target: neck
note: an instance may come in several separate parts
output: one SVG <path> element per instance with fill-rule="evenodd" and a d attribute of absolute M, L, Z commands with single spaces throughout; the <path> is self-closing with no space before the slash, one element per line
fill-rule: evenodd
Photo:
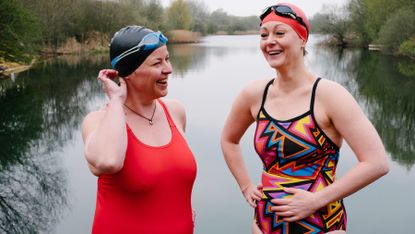
<path fill-rule="evenodd" d="M 303 81 L 305 76 L 309 76 L 310 74 L 305 68 L 301 67 L 297 67 L 293 68 L 282 68 L 276 69 L 276 74 L 278 78 L 287 82 L 290 81 L 290 82 Z"/>
<path fill-rule="evenodd" d="M 131 107 L 128 103 L 124 103 L 125 108 L 127 109 L 136 115 L 148 121 L 148 122 L 150 126 L 153 125 L 153 121 L 156 110 L 157 104 L 156 102 L 153 102 L 152 107 L 149 107 L 153 109 L 150 111 L 148 107 L 144 108 L 140 109 L 142 110 L 137 110 L 136 107 L 132 106 Z M 144 110 L 145 109 L 147 110 Z"/>
<path fill-rule="evenodd" d="M 289 90 L 297 88 L 310 82 L 314 82 L 314 76 L 304 67 L 306 66 L 301 65 L 294 68 L 280 68 L 276 70 L 276 74 L 277 78 L 275 82 L 277 82 L 279 87 L 288 91 Z"/>
<path fill-rule="evenodd" d="M 154 106 L 156 102 L 156 99 L 146 99 L 142 98 L 134 97 L 128 95 L 127 100 L 126 98 L 125 105 L 126 105 L 133 108 L 138 111 L 145 111 L 148 109 L 152 109 Z"/>
<path fill-rule="evenodd" d="M 129 80 L 127 80 L 127 97 L 125 102 L 127 105 L 139 108 L 145 108 L 149 106 L 153 106 L 156 99 L 157 98 L 152 95 L 150 97 L 149 91 L 145 89 L 140 89 L 139 87 L 135 87 L 131 84 L 129 84 Z"/>

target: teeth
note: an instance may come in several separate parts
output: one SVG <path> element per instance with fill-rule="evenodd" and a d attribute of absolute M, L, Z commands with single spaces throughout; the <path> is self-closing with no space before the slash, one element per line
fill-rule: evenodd
<path fill-rule="evenodd" d="M 271 51 L 267 52 L 270 54 L 268 55 L 274 55 L 279 54 L 282 52 L 279 50 L 277 51 Z"/>

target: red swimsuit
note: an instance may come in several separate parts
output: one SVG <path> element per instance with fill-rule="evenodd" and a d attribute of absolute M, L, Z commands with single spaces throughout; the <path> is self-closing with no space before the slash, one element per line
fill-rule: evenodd
<path fill-rule="evenodd" d="M 128 144 L 123 169 L 115 174 L 104 174 L 99 176 L 96 208 L 92 233 L 96 234 L 109 233 L 107 234 L 121 233 L 126 234 L 131 233 L 150 234 L 189 234 L 193 233 L 191 198 L 192 189 L 196 175 L 196 164 L 192 153 L 184 138 L 176 127 L 165 105 L 159 100 L 167 117 L 172 134 L 171 142 L 163 146 L 157 147 L 146 145 L 137 138 L 127 125 Z"/>

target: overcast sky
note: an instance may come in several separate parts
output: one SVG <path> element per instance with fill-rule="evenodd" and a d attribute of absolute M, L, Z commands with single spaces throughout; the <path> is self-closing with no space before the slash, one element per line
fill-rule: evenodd
<path fill-rule="evenodd" d="M 236 16 L 244 16 L 259 15 L 262 11 L 266 7 L 274 4 L 279 1 L 271 0 L 197 0 L 195 1 L 204 2 L 208 7 L 210 12 L 220 8 L 224 9 L 228 14 Z M 309 17 L 320 11 L 322 8 L 323 4 L 332 4 L 343 5 L 347 0 L 286 0 L 280 2 L 287 2 L 292 3 L 300 7 L 305 13 Z M 162 5 L 165 7 L 170 5 L 173 0 L 161 0 Z"/>

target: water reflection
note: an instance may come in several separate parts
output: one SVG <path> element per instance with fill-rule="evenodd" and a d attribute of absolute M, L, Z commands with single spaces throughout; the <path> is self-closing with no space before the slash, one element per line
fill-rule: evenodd
<path fill-rule="evenodd" d="M 103 61 L 65 60 L 59 59 L 40 64 L 29 71 L 19 74 L 15 80 L 3 80 L 0 84 L 0 121 L 1 125 L 0 132 L 0 196 L 0 232 L 13 233 L 29 233 L 50 232 L 61 216 L 61 212 L 67 204 L 67 184 L 65 172 L 58 151 L 73 138 L 74 130 L 79 128 L 82 119 L 86 112 L 86 104 L 89 99 L 96 97 L 101 90 L 95 79 L 98 67 L 102 67 Z"/>
<path fill-rule="evenodd" d="M 409 170 L 415 163 L 415 143 L 413 135 L 415 128 L 415 92 L 415 73 L 412 72 L 413 61 L 360 50 L 345 50 L 333 48 L 316 49 L 316 56 L 312 60 L 312 66 L 318 66 L 318 63 L 327 64 L 326 70 L 320 73 L 342 84 L 356 97 L 358 101 L 367 113 L 370 119 L 378 131 L 384 143 L 387 150 L 391 155 L 392 159 L 402 165 L 405 165 Z"/>
<path fill-rule="evenodd" d="M 0 233 L 52 233 L 64 210 L 69 210 L 73 216 L 63 218 L 60 233 L 88 233 L 93 219 L 86 210 L 94 210 L 93 200 L 84 199 L 95 195 L 95 187 L 88 183 L 79 169 L 85 162 L 81 155 L 67 155 L 76 169 L 65 167 L 60 150 L 77 138 L 73 148 L 82 149 L 79 130 L 83 116 L 89 111 L 105 103 L 105 97 L 96 78 L 98 69 L 109 67 L 107 55 L 87 57 L 71 56 L 48 61 L 20 74 L 13 80 L 0 80 L 0 197 Z M 169 95 L 182 101 L 188 111 L 189 126 L 187 136 L 195 151 L 199 165 L 198 180 L 195 188 L 194 201 L 199 213 L 196 228 L 201 233 L 220 233 L 242 233 L 250 228 L 251 212 L 240 199 L 240 194 L 223 161 L 218 142 L 222 125 L 235 94 L 250 80 L 275 75 L 265 62 L 259 49 L 257 36 L 236 37 L 213 37 L 203 43 L 195 45 L 170 45 L 169 49 L 174 70 L 169 90 Z M 307 65 L 314 73 L 343 84 L 358 100 L 377 128 L 393 160 L 409 169 L 414 163 L 414 143 L 412 135 L 415 119 L 413 62 L 375 54 L 368 54 L 359 50 L 340 50 L 310 46 L 306 59 Z M 247 165 L 254 167 L 258 161 L 251 147 L 252 142 L 249 136 L 243 145 L 248 152 Z M 80 200 L 73 199 L 78 206 L 70 204 L 69 190 L 77 190 Z M 78 231 L 73 231 L 71 224 L 79 224 L 81 219 L 85 224 Z M 79 177 L 72 189 L 69 184 L 74 173 Z M 384 181 L 386 187 L 406 177 L 395 177 L 392 182 Z M 373 200 L 371 196 L 362 202 L 368 203 Z M 392 207 L 408 206 L 402 202 Z M 403 213 L 399 219 L 405 218 L 410 213 Z M 229 221 L 240 224 L 229 226 Z M 372 219 L 364 220 L 362 226 Z M 357 215 L 363 211 L 357 210 Z"/>
<path fill-rule="evenodd" d="M 359 92 L 365 96 L 369 105 L 367 106 L 371 119 L 385 143 L 387 150 L 390 152 L 393 159 L 403 165 L 407 165 L 409 169 L 415 162 L 415 143 L 413 135 L 415 128 L 415 95 L 413 91 L 415 90 L 415 74 L 411 74 L 400 69 L 410 63 L 410 61 L 377 54 L 362 53 L 362 56 L 355 61 L 359 64 L 356 79 L 359 84 Z"/>
<path fill-rule="evenodd" d="M 180 77 L 184 77 L 189 69 L 198 69 L 203 66 L 206 58 L 206 48 L 198 46 L 194 44 L 176 44 L 174 45 L 169 45 L 169 52 L 172 59 L 170 60 L 172 64 L 174 71 L 174 75 Z"/>

